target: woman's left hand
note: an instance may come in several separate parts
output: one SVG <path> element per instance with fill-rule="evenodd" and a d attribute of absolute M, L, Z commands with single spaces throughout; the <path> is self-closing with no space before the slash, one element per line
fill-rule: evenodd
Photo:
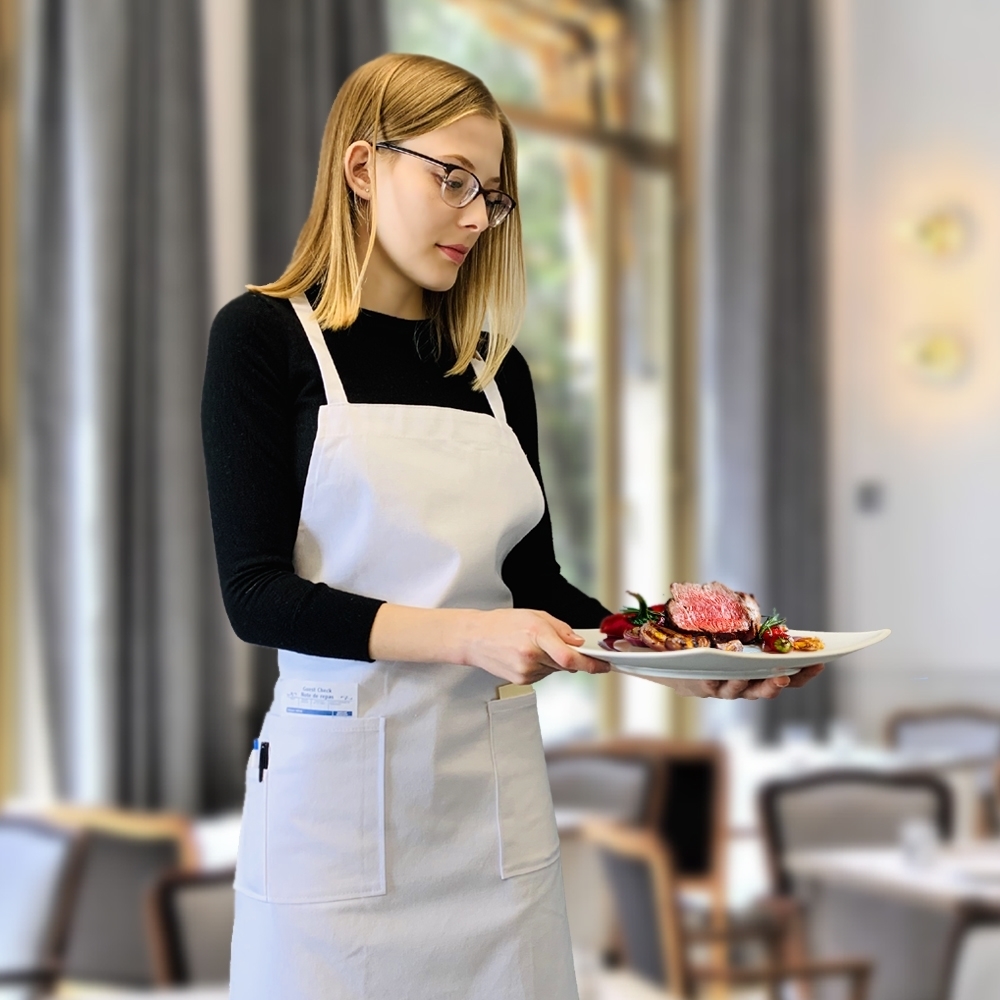
<path fill-rule="evenodd" d="M 664 682 L 679 694 L 687 696 L 728 700 L 742 699 L 751 700 L 775 698 L 783 689 L 800 687 L 823 671 L 824 664 L 806 667 L 792 676 L 781 676 L 760 680 L 726 680 L 702 681 L 672 680 Z"/>

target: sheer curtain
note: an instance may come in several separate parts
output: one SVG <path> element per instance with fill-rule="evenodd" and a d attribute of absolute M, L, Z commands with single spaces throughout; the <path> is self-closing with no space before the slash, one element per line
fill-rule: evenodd
<path fill-rule="evenodd" d="M 253 707 L 247 704 L 247 683 L 263 656 L 240 649 L 222 610 L 209 523 L 199 428 L 199 402 L 208 328 L 222 289 L 238 295 L 240 282 L 274 277 L 283 265 L 309 203 L 323 122 L 338 85 L 352 68 L 383 49 L 380 5 L 347 0 L 226 0 L 244 7 L 247 30 L 231 44 L 246 47 L 247 193 L 243 222 L 238 202 L 218 212 L 208 196 L 225 176 L 206 101 L 203 27 L 211 22 L 196 0 L 23 0 L 20 279 L 22 595 L 23 792 L 199 811 L 237 804 Z M 219 282 L 217 248 L 234 245 L 231 232 L 212 234 L 213 226 L 241 226 L 253 244 Z"/>
<path fill-rule="evenodd" d="M 827 618 L 825 379 L 822 283 L 821 138 L 821 46 L 817 0 L 704 0 L 702 6 L 707 106 L 703 123 L 706 149 L 702 275 L 703 573 L 738 588 L 755 591 L 766 611 L 777 606 L 793 625 L 822 630 Z M 831 678 L 828 674 L 799 691 L 787 692 L 762 708 L 764 733 L 772 736 L 787 723 L 804 723 L 821 730 L 830 714 Z"/>

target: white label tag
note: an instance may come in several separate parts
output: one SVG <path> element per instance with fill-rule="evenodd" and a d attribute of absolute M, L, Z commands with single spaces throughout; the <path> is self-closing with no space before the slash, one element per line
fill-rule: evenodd
<path fill-rule="evenodd" d="M 304 681 L 285 686 L 282 695 L 282 710 L 284 714 L 330 717 L 356 717 L 358 713 L 358 684 L 335 683 Z"/>

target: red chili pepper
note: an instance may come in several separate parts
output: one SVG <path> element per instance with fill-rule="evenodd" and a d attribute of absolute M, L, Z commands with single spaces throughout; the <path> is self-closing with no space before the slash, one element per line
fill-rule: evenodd
<path fill-rule="evenodd" d="M 762 647 L 765 652 L 782 654 L 790 652 L 792 648 L 792 641 L 787 629 L 780 627 L 774 627 L 764 631 L 761 640 Z"/>
<path fill-rule="evenodd" d="M 627 630 L 632 627 L 632 623 L 629 618 L 623 614 L 617 613 L 605 617 L 600 624 L 600 631 L 610 638 L 621 638 Z"/>

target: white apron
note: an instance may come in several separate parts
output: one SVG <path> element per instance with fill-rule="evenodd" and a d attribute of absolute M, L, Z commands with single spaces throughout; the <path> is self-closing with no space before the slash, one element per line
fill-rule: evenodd
<path fill-rule="evenodd" d="M 230 996 L 240 1000 L 577 1000 L 555 824 L 533 693 L 497 701 L 499 679 L 482 670 L 458 665 L 347 661 L 279 651 L 280 678 L 259 739 L 268 746 L 265 770 L 257 749 L 250 756 L 239 849 Z M 327 400 L 319 412 L 294 554 L 296 573 L 312 581 L 407 606 L 489 609 L 512 606 L 499 571 L 507 554 L 544 513 L 540 486 L 506 418 L 495 382 L 485 391 L 494 415 L 430 406 L 349 403 L 309 302 L 302 295 L 291 300 L 319 362 Z M 311 714 L 301 708 L 315 692 L 309 683 L 324 682 L 346 711 L 356 684 L 356 715 Z"/>

